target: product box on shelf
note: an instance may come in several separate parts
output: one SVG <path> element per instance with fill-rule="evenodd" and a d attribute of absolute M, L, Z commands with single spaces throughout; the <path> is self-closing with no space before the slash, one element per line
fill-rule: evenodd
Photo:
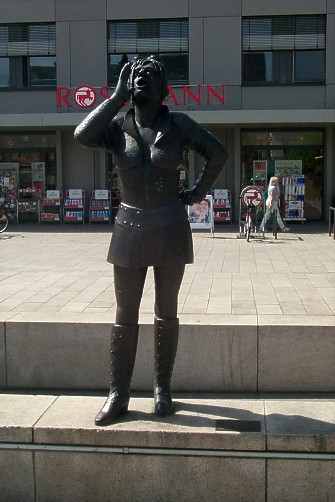
<path fill-rule="evenodd" d="M 110 222 L 111 216 L 111 198 L 109 190 L 95 190 L 91 193 L 91 197 L 89 207 L 89 223 L 95 223 L 102 222 L 106 223 Z"/>
<path fill-rule="evenodd" d="M 33 220 L 38 222 L 40 221 L 39 200 L 35 200 L 32 199 L 28 200 L 19 200 L 18 203 L 18 211 L 19 221 L 22 222 L 29 221 Z"/>
<path fill-rule="evenodd" d="M 61 222 L 61 198 L 59 190 L 47 190 L 46 197 L 42 198 L 40 205 L 40 222 Z"/>

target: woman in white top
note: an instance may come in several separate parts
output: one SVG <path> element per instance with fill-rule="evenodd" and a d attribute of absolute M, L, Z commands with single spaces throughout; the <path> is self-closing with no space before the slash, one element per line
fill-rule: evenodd
<path fill-rule="evenodd" d="M 262 231 L 265 231 L 265 227 L 269 219 L 274 215 L 277 221 L 277 223 L 281 230 L 285 232 L 289 230 L 285 225 L 281 217 L 279 209 L 280 203 L 280 194 L 279 177 L 271 177 L 269 182 L 268 191 L 268 195 L 266 201 L 266 211 L 260 226 Z"/>

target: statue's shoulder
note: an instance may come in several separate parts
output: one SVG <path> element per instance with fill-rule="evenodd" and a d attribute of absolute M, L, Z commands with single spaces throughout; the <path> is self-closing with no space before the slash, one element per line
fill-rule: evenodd
<path fill-rule="evenodd" d="M 197 123 L 186 114 L 182 112 L 178 112 L 172 111 L 170 113 L 173 121 L 181 130 L 186 131 L 190 129 L 190 128 L 197 127 Z"/>

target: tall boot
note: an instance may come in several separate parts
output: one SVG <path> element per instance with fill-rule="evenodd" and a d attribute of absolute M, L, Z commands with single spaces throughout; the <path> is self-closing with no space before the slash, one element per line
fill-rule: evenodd
<path fill-rule="evenodd" d="M 119 416 L 127 412 L 130 396 L 130 385 L 136 354 L 138 339 L 138 325 L 121 325 L 115 324 L 112 328 L 110 358 L 111 365 L 110 369 L 111 373 L 110 378 L 110 389 L 108 397 L 103 407 L 95 418 L 96 425 L 105 425 L 111 422 Z"/>
<path fill-rule="evenodd" d="M 157 416 L 166 416 L 173 413 L 173 406 L 170 389 L 170 385 L 173 369 L 178 344 L 179 326 L 178 319 L 168 320 L 159 319 L 155 318 L 154 323 L 154 337 L 155 341 L 154 345 L 155 357 L 154 393 L 154 411 Z"/>

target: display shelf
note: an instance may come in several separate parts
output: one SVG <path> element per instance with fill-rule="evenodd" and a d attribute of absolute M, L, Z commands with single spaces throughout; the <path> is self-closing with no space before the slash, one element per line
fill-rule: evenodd
<path fill-rule="evenodd" d="M 85 194 L 84 190 L 80 189 L 72 189 L 64 192 L 63 205 L 63 223 L 84 223 L 85 209 Z"/>
<path fill-rule="evenodd" d="M 214 221 L 216 223 L 232 223 L 231 204 L 231 194 L 229 190 L 225 189 L 214 189 L 213 194 L 213 199 Z"/>
<path fill-rule="evenodd" d="M 0 196 L 7 215 L 10 222 L 14 223 L 18 223 L 18 209 L 17 196 L 18 172 L 19 164 L 15 162 L 0 162 Z"/>
<path fill-rule="evenodd" d="M 94 190 L 91 194 L 90 202 L 89 207 L 89 223 L 99 223 L 97 222 L 105 223 L 109 223 L 111 220 L 111 198 L 110 194 L 108 190 Z"/>
<path fill-rule="evenodd" d="M 18 199 L 18 221 L 21 222 L 40 221 L 40 207 L 39 202 L 43 196 L 45 184 L 45 162 L 26 162 L 25 164 L 21 164 L 19 170 Z"/>
<path fill-rule="evenodd" d="M 40 205 L 40 222 L 47 222 L 51 223 L 55 222 L 60 223 L 62 214 L 61 205 L 61 199 L 59 190 L 48 190 L 46 193 L 46 197 L 41 200 Z"/>
<path fill-rule="evenodd" d="M 26 199 L 24 200 L 18 200 L 18 220 L 20 223 L 28 221 L 33 221 L 40 222 L 39 200 L 30 199 L 30 200 Z"/>

